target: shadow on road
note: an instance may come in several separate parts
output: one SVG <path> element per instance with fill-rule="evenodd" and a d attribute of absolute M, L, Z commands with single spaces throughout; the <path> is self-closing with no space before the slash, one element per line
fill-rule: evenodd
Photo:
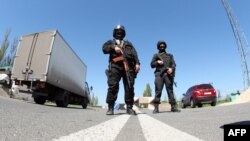
<path fill-rule="evenodd" d="M 238 121 L 240 122 L 237 122 L 226 124 L 219 127 L 224 129 L 224 126 L 227 125 L 250 125 L 250 121 Z"/>

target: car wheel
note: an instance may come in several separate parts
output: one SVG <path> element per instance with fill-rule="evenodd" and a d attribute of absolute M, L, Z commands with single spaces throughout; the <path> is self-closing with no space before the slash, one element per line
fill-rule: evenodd
<path fill-rule="evenodd" d="M 194 99 L 191 99 L 190 104 L 191 107 L 193 108 L 197 107 L 196 106 Z"/>
<path fill-rule="evenodd" d="M 200 109 L 203 105 L 202 104 L 198 104 L 198 106 Z"/>
<path fill-rule="evenodd" d="M 181 108 L 186 108 L 186 107 L 183 101 L 181 101 Z"/>
<path fill-rule="evenodd" d="M 216 101 L 213 101 L 211 104 L 211 106 L 216 106 Z"/>

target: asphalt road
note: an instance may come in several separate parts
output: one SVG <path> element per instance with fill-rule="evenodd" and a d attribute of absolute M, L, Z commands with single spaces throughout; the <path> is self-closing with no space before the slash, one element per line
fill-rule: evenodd
<path fill-rule="evenodd" d="M 127 140 L 132 141 L 177 140 L 188 140 L 223 141 L 223 124 L 239 123 L 250 124 L 250 103 L 241 104 L 226 106 L 209 107 L 190 109 L 185 109 L 178 113 L 173 113 L 166 109 L 158 114 L 154 114 L 149 110 L 141 109 L 137 116 L 130 116 L 125 114 L 125 111 L 116 111 L 114 116 L 105 116 L 106 109 L 91 108 L 83 109 L 80 107 L 59 108 L 52 104 L 46 105 L 39 105 L 35 104 L 31 101 L 27 101 L 12 99 L 5 97 L 0 97 L 0 141 L 47 141 L 52 140 L 56 141 L 83 140 L 95 140 L 99 141 L 104 140 L 127 141 Z"/>

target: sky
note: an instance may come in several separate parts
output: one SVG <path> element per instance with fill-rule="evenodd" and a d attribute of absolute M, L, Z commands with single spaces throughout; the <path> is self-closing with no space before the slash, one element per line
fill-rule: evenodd
<path fill-rule="evenodd" d="M 173 54 L 177 65 L 175 80 L 178 86 L 174 88 L 174 93 L 179 100 L 191 85 L 203 83 L 212 83 L 216 90 L 219 90 L 222 96 L 244 89 L 240 55 L 238 51 L 235 38 L 225 10 L 222 4 L 221 0 L 153 0 L 155 1 L 136 0 L 78 0 L 1 0 L 0 17 L 0 44 L 7 29 L 11 29 L 10 42 L 16 37 L 19 38 L 24 35 L 36 32 L 46 31 L 57 29 L 66 41 L 87 66 L 87 80 L 90 86 L 93 86 L 93 94 L 98 97 L 99 105 L 104 105 L 106 100 L 107 90 L 107 79 L 105 74 L 105 70 L 108 65 L 108 55 L 103 54 L 102 50 L 102 46 L 107 40 L 112 39 L 113 28 L 118 24 L 124 25 L 127 33 L 125 39 L 130 41 L 136 49 L 141 63 L 141 69 L 137 77 L 135 84 L 135 96 L 142 96 L 148 82 L 154 96 L 154 70 L 149 66 L 154 53 L 158 52 L 156 46 L 157 40 L 164 40 L 168 43 L 167 52 Z M 250 38 L 250 21 L 249 14 L 250 1 L 246 0 L 228 0 L 234 15 L 248 39 Z M 124 103 L 124 93 L 122 81 L 121 82 L 117 102 Z M 166 97 L 166 91 L 164 88 L 162 98 Z"/>

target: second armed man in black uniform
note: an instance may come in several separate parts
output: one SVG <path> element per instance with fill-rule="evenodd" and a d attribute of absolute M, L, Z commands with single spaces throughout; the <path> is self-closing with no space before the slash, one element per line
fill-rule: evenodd
<path fill-rule="evenodd" d="M 151 67 L 154 68 L 155 68 L 155 93 L 155 97 L 153 101 L 154 107 L 153 113 L 159 113 L 159 106 L 163 88 L 163 87 L 165 83 L 167 93 L 168 95 L 169 102 L 171 106 L 171 111 L 173 112 L 177 112 L 181 111 L 177 109 L 177 104 L 175 99 L 173 90 L 174 78 L 176 66 L 175 61 L 172 54 L 166 52 L 167 45 L 165 41 L 161 40 L 157 42 L 157 48 L 159 51 L 158 53 L 154 54 L 153 58 L 151 62 Z"/>

